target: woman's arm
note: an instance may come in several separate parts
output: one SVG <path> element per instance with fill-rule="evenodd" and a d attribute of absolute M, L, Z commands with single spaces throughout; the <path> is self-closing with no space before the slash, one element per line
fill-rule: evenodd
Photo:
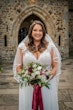
<path fill-rule="evenodd" d="M 52 63 L 52 68 L 51 73 L 53 74 L 53 78 L 56 74 L 57 69 L 58 59 L 54 59 L 54 51 L 55 50 L 51 49 L 51 53 Z"/>
<path fill-rule="evenodd" d="M 21 72 L 23 67 L 23 56 L 22 49 L 19 49 L 20 55 L 20 57 L 19 57 L 22 63 L 20 64 L 22 65 L 17 66 L 16 69 L 17 72 Z"/>

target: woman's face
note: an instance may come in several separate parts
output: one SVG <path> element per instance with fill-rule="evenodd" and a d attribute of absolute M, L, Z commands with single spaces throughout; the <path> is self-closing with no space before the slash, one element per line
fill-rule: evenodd
<path fill-rule="evenodd" d="M 35 41 L 40 41 L 42 39 L 43 35 L 43 31 L 41 25 L 37 24 L 33 27 L 32 34 L 32 36 Z"/>

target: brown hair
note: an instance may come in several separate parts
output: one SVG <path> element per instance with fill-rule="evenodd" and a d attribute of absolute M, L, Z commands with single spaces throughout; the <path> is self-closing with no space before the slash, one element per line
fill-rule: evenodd
<path fill-rule="evenodd" d="M 37 24 L 41 25 L 43 32 L 43 37 L 42 37 L 40 45 L 38 47 L 38 51 L 42 52 L 42 51 L 46 49 L 46 41 L 45 40 L 46 30 L 43 23 L 41 21 L 35 20 L 30 26 L 28 34 L 29 41 L 28 45 L 28 49 L 33 52 L 37 51 L 36 50 L 36 48 L 35 48 L 33 39 L 32 35 L 32 31 L 35 25 Z"/>

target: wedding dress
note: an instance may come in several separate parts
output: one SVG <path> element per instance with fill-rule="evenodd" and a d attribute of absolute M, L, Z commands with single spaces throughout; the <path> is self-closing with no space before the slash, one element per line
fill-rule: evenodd
<path fill-rule="evenodd" d="M 41 89 L 42 93 L 42 97 L 43 101 L 44 110 L 59 110 L 58 101 L 58 86 L 59 78 L 59 74 L 61 74 L 61 72 L 60 65 L 61 67 L 60 57 L 58 52 L 55 46 L 51 40 L 49 40 L 49 43 L 46 50 L 40 54 L 39 58 L 37 59 L 27 48 L 24 41 L 19 44 L 15 58 L 14 63 L 13 69 L 14 73 L 14 77 L 16 81 L 17 80 L 19 83 L 21 79 L 20 77 L 17 73 L 16 71 L 16 67 L 22 64 L 23 61 L 23 66 L 24 66 L 31 62 L 36 62 L 41 64 L 42 65 L 46 65 L 48 70 L 51 70 L 52 68 L 52 60 L 55 61 L 53 62 L 58 62 L 58 66 L 57 69 L 56 74 L 53 79 L 50 80 L 50 87 L 48 90 L 46 87 L 42 87 Z M 33 91 L 33 87 L 31 86 L 27 86 L 29 85 L 25 86 L 25 85 L 21 88 L 19 85 L 19 110 L 32 110 L 32 103 Z M 21 56 L 19 52 L 20 49 L 22 49 L 23 54 L 23 58 L 21 61 Z M 52 59 L 51 58 L 51 53 L 50 55 L 51 49 L 53 49 L 54 53 L 53 59 Z"/>
<path fill-rule="evenodd" d="M 58 75 L 56 75 L 50 82 L 50 89 L 45 88 L 47 87 L 42 87 L 41 90 L 42 90 L 42 94 L 43 102 L 44 110 L 59 110 L 58 105 Z M 23 65 L 26 65 L 31 62 L 37 62 L 43 65 L 47 65 L 47 69 L 50 70 L 51 70 L 51 57 L 50 52 L 52 48 L 53 48 L 51 44 L 49 44 L 46 50 L 42 53 L 41 54 L 38 59 L 28 50 L 27 49 L 24 43 L 22 42 L 19 46 L 19 48 L 21 48 L 23 52 Z M 27 86 L 23 85 L 25 86 L 21 88 L 20 86 L 19 89 L 19 110 L 32 110 L 32 101 L 33 91 L 33 87 L 31 86 Z M 56 54 L 54 60 L 57 61 L 57 57 Z"/>

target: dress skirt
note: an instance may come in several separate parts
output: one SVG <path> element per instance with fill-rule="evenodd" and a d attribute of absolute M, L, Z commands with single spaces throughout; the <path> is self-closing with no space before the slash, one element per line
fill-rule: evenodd
<path fill-rule="evenodd" d="M 42 97 L 43 101 L 44 110 L 59 110 L 58 101 L 58 88 L 59 76 L 55 76 L 50 82 L 49 88 L 50 87 L 49 89 L 45 87 L 42 87 L 41 89 L 42 93 Z M 31 86 L 24 86 L 22 87 L 23 88 L 19 87 L 19 110 L 32 110 L 32 105 L 33 91 L 33 87 Z"/>

